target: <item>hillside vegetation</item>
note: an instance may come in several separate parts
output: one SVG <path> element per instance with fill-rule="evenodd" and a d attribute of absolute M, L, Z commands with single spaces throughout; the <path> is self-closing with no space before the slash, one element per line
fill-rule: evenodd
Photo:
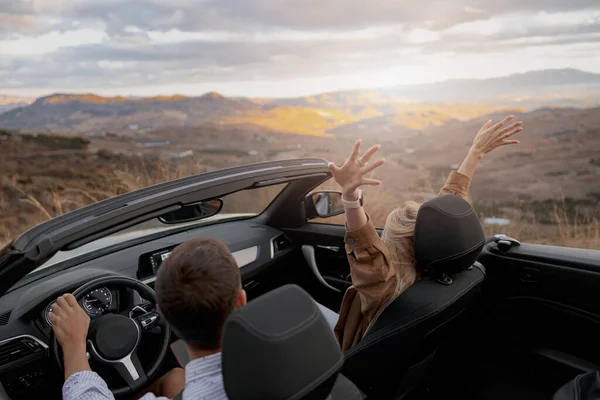
<path fill-rule="evenodd" d="M 161 182 L 229 166 L 273 159 L 313 156 L 341 162 L 354 141 L 319 137 L 227 130 L 210 129 L 192 128 L 161 131 L 156 134 L 180 137 L 181 143 L 173 143 L 165 148 L 142 150 L 126 137 L 114 137 L 88 140 L 77 137 L 52 135 L 21 135 L 4 133 L 0 137 L 3 154 L 0 161 L 0 243 L 10 241 L 27 229 L 47 219 L 91 203 L 129 191 Z M 475 207 L 484 222 L 486 217 L 506 218 L 511 223 L 501 226 L 483 224 L 487 234 L 506 233 L 528 242 L 600 249 L 600 165 L 595 157 L 582 156 L 571 161 L 577 160 L 591 172 L 579 175 L 577 167 L 565 174 L 546 175 L 545 160 L 555 150 L 551 147 L 538 157 L 527 147 L 519 150 L 500 151 L 477 172 L 471 191 Z M 429 157 L 416 158 L 396 141 L 385 143 L 381 153 L 388 161 L 376 177 L 383 180 L 384 186 L 366 189 L 366 208 L 378 226 L 383 226 L 388 213 L 406 200 L 422 201 L 435 196 L 452 167 L 450 163 L 460 162 L 464 154 L 463 145 L 479 122 L 474 121 L 450 126 L 447 141 L 460 140 L 461 146 L 444 145 L 446 149 L 429 144 L 431 132 L 420 139 L 429 152 Z M 252 199 L 237 199 L 234 212 L 245 212 L 243 205 Z M 538 190 L 542 183 L 548 187 L 566 187 L 565 191 Z M 519 168 L 528 163 L 532 165 L 526 174 L 519 173 Z M 191 148 L 185 157 L 176 156 L 182 149 Z M 329 180 L 322 188 L 335 189 L 335 184 Z M 342 216 L 325 222 L 334 223 L 343 220 Z M 572 120 L 585 121 L 580 115 Z M 211 143 L 210 148 L 201 143 Z M 521 192 L 528 185 L 532 188 Z"/>

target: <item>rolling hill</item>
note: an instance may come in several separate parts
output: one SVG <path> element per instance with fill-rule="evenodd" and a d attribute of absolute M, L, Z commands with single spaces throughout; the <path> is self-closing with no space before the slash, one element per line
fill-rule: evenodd
<path fill-rule="evenodd" d="M 507 112 L 524 111 L 524 109 L 486 106 L 433 104 L 409 104 L 395 107 L 393 111 L 385 115 L 362 119 L 356 122 L 340 125 L 327 131 L 336 136 L 356 137 L 380 134 L 387 136 L 391 135 L 395 137 L 411 136 L 420 131 L 432 126 L 441 126 L 451 121 L 466 121 L 489 113 L 503 111 Z"/>
<path fill-rule="evenodd" d="M 535 71 L 488 79 L 458 79 L 425 84 L 403 85 L 377 89 L 363 90 L 338 91 L 306 97 L 275 99 L 266 99 L 262 101 L 272 104 L 327 108 L 360 107 L 385 107 L 391 105 L 418 103 L 473 104 L 492 106 L 539 108 L 550 105 L 572 107 L 585 107 L 600 105 L 600 75 L 574 69 L 555 69 Z"/>
<path fill-rule="evenodd" d="M 26 106 L 32 103 L 35 100 L 33 99 L 23 97 L 13 96 L 0 95 L 0 114 L 12 110 L 12 109 Z"/>
<path fill-rule="evenodd" d="M 28 106 L 15 109 L 0 115 L 0 127 L 7 129 L 54 131 L 69 131 L 84 132 L 99 129 L 122 129 L 135 128 L 134 130 L 152 129 L 162 126 L 190 126 L 199 125 L 226 116 L 234 115 L 246 110 L 260 107 L 246 99 L 236 99 L 226 98 L 217 93 L 209 93 L 199 97 L 165 96 L 138 99 L 121 97 L 104 97 L 91 94 L 56 94 L 40 98 Z"/>
<path fill-rule="evenodd" d="M 548 199 L 560 199 L 567 197 L 593 200 L 600 192 L 600 108 L 580 109 L 554 108 L 549 107 L 529 112 L 515 113 L 516 117 L 524 122 L 524 131 L 515 138 L 521 140 L 519 145 L 499 148 L 484 159 L 473 181 L 472 192 L 474 198 L 487 201 L 528 201 Z M 387 154 L 392 160 L 399 160 L 404 165 L 418 166 L 426 169 L 428 175 L 440 186 L 451 168 L 456 168 L 466 154 L 477 131 L 490 118 L 498 122 L 506 113 L 492 113 L 467 121 L 451 121 L 441 126 L 432 126 L 410 137 L 400 137 L 379 131 L 372 132 L 383 144 Z"/>
<path fill-rule="evenodd" d="M 585 106 L 600 104 L 600 74 L 596 74 L 573 69 L 535 71 L 494 78 L 477 80 L 473 79 L 452 80 L 431 84 L 398 86 L 383 90 L 388 93 L 402 96 L 412 101 L 429 102 L 455 102 L 464 103 L 483 102 L 490 105 L 519 105 L 529 108 L 539 108 L 547 105 L 564 106 Z"/>
<path fill-rule="evenodd" d="M 84 133 L 110 130 L 124 132 L 134 135 L 143 134 L 162 128 L 191 127 L 209 124 L 223 126 L 254 126 L 270 131 L 317 136 L 328 135 L 361 135 L 381 131 L 408 134 L 433 126 L 439 126 L 453 120 L 464 121 L 498 110 L 524 111 L 550 105 L 572 107 L 591 107 L 600 103 L 600 75 L 571 69 L 537 71 L 484 80 L 456 80 L 422 85 L 400 86 L 383 89 L 329 92 L 307 97 L 270 99 L 226 97 L 214 92 L 197 97 L 175 95 L 143 98 L 119 97 L 104 97 L 93 94 L 55 94 L 37 99 L 31 105 L 26 104 L 0 115 L 0 129 L 68 133 Z"/>

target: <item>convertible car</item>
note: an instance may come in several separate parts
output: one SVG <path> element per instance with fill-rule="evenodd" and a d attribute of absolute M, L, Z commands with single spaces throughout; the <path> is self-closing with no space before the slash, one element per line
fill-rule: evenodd
<path fill-rule="evenodd" d="M 295 284 L 325 306 L 338 311 L 344 291 L 352 284 L 344 243 L 344 226 L 313 221 L 342 213 L 340 192 L 314 190 L 331 177 L 324 159 L 298 159 L 239 166 L 159 184 L 95 203 L 32 227 L 0 252 L 0 399 L 60 399 L 63 379 L 60 347 L 53 336 L 48 315 L 58 295 L 71 291 L 97 326 L 88 337 L 90 363 L 118 397 L 132 398 L 139 394 L 158 377 L 182 361 L 176 346 L 178 340 L 155 310 L 153 286 L 158 268 L 175 246 L 194 237 L 213 237 L 227 244 L 238 262 L 249 299 L 255 299 L 288 284 Z M 345 353 L 341 373 L 368 398 L 465 399 L 546 399 L 577 374 L 600 369 L 600 251 L 525 244 L 501 234 L 487 239 L 474 268 L 441 281 L 414 284 L 380 319 L 394 328 L 383 329 L 364 339 L 365 345 Z M 138 331 L 135 347 L 122 354 L 101 354 L 97 343 L 120 339 L 101 323 L 110 314 L 135 320 Z M 285 376 L 296 376 L 296 366 L 289 365 Z M 261 386 L 274 381 L 265 378 Z M 262 354 L 263 359 L 277 354 Z"/>

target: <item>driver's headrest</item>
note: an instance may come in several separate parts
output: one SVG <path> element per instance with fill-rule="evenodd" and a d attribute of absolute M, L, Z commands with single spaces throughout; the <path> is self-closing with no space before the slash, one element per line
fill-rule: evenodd
<path fill-rule="evenodd" d="M 434 275 L 439 275 L 445 273 L 455 273 L 470 267 L 476 260 L 485 242 L 485 237 L 483 229 L 473 208 L 468 202 L 456 195 L 443 195 L 426 202 L 421 206 L 417 215 L 414 238 L 414 250 L 417 264 L 422 269 Z"/>
<path fill-rule="evenodd" d="M 222 355 L 224 384 L 227 395 L 230 400 L 310 399 L 324 399 L 329 395 L 343 363 L 343 355 L 330 327 L 312 298 L 298 286 L 286 285 L 255 299 L 234 312 L 228 319 L 225 325 L 223 335 L 223 351 Z"/>

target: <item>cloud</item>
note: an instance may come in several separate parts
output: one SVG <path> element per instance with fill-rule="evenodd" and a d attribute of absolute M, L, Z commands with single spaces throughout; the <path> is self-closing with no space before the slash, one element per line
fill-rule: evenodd
<path fill-rule="evenodd" d="M 511 14 L 486 21 L 477 21 L 456 25 L 442 32 L 438 41 L 423 46 L 430 52 L 442 51 L 475 52 L 483 53 L 500 49 L 523 48 L 527 47 L 579 43 L 596 43 L 600 37 L 600 11 L 578 12 L 565 13 L 538 13 L 533 15 L 524 13 Z"/>
<path fill-rule="evenodd" d="M 167 0 L 45 0 L 25 1 L 21 0 L 0 6 L 0 12 L 30 16 L 60 18 L 83 21 L 102 21 L 109 32 L 121 31 L 127 26 L 135 26 L 145 30 L 162 30 L 179 29 L 185 31 L 231 30 L 238 31 L 273 30 L 287 29 L 294 30 L 350 30 L 383 25 L 407 25 L 432 29 L 443 29 L 456 24 L 489 18 L 507 13 L 544 11 L 549 12 L 582 10 L 598 8 L 598 0 L 527 0 L 476 0 L 466 4 L 462 1 L 450 0 L 391 1 L 387 0 Z"/>
<path fill-rule="evenodd" d="M 539 54 L 535 48 L 556 51 L 579 43 L 598 47 L 600 31 L 600 5 L 597 0 L 531 0 L 527 1 L 507 0 L 420 0 L 417 4 L 413 1 L 366 0 L 31 0 L 0 4 L 0 90 L 31 88 L 48 89 L 56 88 L 89 89 L 123 86 L 140 87 L 198 82 L 269 81 L 333 76 L 371 74 L 373 83 L 380 80 L 384 70 L 408 68 L 417 72 L 419 64 L 447 62 L 455 68 L 455 59 L 528 50 L 524 54 Z M 447 68 L 439 64 L 440 79 L 448 78 Z M 506 61 L 517 66 L 521 62 Z"/>
<path fill-rule="evenodd" d="M 33 27 L 35 25 L 36 19 L 33 15 L 16 15 L 5 13 L 0 13 L 0 24 L 3 30 L 14 29 L 24 29 Z"/>

